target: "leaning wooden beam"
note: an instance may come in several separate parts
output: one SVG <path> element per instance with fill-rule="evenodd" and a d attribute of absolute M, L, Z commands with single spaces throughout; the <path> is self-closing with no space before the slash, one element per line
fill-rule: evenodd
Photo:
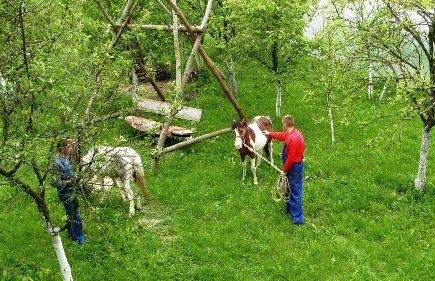
<path fill-rule="evenodd" d="M 112 28 L 116 29 L 116 24 L 110 16 L 103 7 L 100 1 L 98 0 L 94 0 L 99 8 L 103 15 L 110 24 L 112 27 Z"/>
<path fill-rule="evenodd" d="M 162 91 L 153 76 L 148 70 L 144 63 L 142 51 L 140 49 L 139 43 L 135 37 L 135 48 L 138 53 L 139 57 L 140 55 L 139 68 L 141 69 L 142 73 L 144 73 L 146 77 L 151 84 L 154 89 L 155 90 L 159 97 L 163 102 L 166 101 L 165 97 Z"/>
<path fill-rule="evenodd" d="M 129 0 L 124 9 L 123 13 L 117 23 L 119 27 L 116 31 L 116 35 L 113 36 L 111 44 L 111 49 L 118 42 L 126 27 L 131 17 L 131 13 L 134 9 L 136 5 L 139 2 L 132 3 L 134 2 Z"/>
<path fill-rule="evenodd" d="M 182 90 L 181 77 L 182 79 L 181 66 L 181 55 L 180 51 L 179 34 L 180 27 L 178 23 L 178 18 L 174 10 L 173 12 L 173 24 L 172 28 L 173 30 L 174 44 L 174 48 L 176 67 L 176 87 L 175 85 L 176 96 L 178 97 L 180 93 Z"/>
<path fill-rule="evenodd" d="M 129 24 L 128 27 L 138 27 L 149 30 L 165 31 L 169 31 L 168 32 L 173 30 L 173 26 L 167 25 L 162 25 L 142 24 L 138 25 L 134 24 Z M 200 26 L 192 26 L 192 30 L 196 33 L 202 33 L 206 30 L 205 29 Z M 186 32 L 187 32 L 187 28 L 184 26 L 179 26 L 179 31 Z"/>
<path fill-rule="evenodd" d="M 128 21 L 128 17 L 121 26 L 116 30 L 116 34 L 113 35 L 111 43 L 109 47 L 109 49 L 112 49 L 117 43 L 121 37 L 124 31 Z"/>
<path fill-rule="evenodd" d="M 237 112 L 241 118 L 248 119 L 246 114 L 244 112 L 237 100 L 232 93 L 228 85 L 227 85 L 223 75 L 219 68 L 217 67 L 207 54 L 204 49 L 200 44 L 198 47 L 198 51 L 201 56 L 206 64 L 209 68 L 218 81 L 222 88 L 225 94 L 230 101 Z M 183 14 L 178 7 L 174 2 L 170 0 L 165 0 L 172 8 L 176 13 L 182 24 L 187 28 L 190 40 L 194 43 L 196 39 L 196 35 L 191 28 L 191 26 Z"/>
<path fill-rule="evenodd" d="M 194 138 L 185 141 L 165 148 L 160 152 L 159 156 L 176 150 L 185 147 L 199 142 L 203 140 L 218 136 L 232 131 L 232 129 L 230 128 L 226 128 L 221 130 L 210 133 Z"/>
<path fill-rule="evenodd" d="M 172 13 L 161 0 L 157 0 L 159 3 L 169 16 L 172 16 Z"/>
<path fill-rule="evenodd" d="M 186 85 L 189 79 L 194 58 L 203 37 L 203 34 L 200 34 L 195 40 L 192 50 L 185 67 L 182 78 L 182 86 Z M 207 21 L 208 21 L 212 6 L 213 0 L 208 0 L 206 8 L 200 27 L 203 29 L 205 29 L 207 25 Z"/>
<path fill-rule="evenodd" d="M 120 25 L 127 20 L 127 18 L 132 10 L 133 10 L 133 5 L 134 1 L 132 0 L 128 0 L 128 1 L 125 6 L 121 15 L 117 22 L 117 25 Z M 135 6 L 137 3 L 136 1 L 136 3 Z"/>

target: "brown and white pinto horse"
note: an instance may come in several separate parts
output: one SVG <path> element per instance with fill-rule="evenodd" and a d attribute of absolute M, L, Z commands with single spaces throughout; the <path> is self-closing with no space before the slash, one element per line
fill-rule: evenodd
<path fill-rule="evenodd" d="M 246 164 L 245 159 L 247 155 L 251 160 L 251 168 L 254 180 L 254 184 L 258 184 L 256 171 L 261 159 L 252 151 L 259 152 L 264 149 L 265 154 L 269 157 L 271 162 L 273 163 L 271 139 L 265 136 L 261 131 L 273 131 L 272 123 L 269 117 L 263 116 L 255 116 L 252 121 L 248 123 L 246 120 L 242 119 L 233 123 L 232 128 L 235 134 L 235 146 L 239 151 L 242 162 L 243 173 L 242 176 L 242 180 L 244 180 L 246 175 Z"/>

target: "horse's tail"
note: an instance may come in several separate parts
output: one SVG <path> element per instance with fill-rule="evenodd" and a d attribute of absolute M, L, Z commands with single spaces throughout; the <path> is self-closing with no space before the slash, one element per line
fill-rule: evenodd
<path fill-rule="evenodd" d="M 142 167 L 138 165 L 135 165 L 134 168 L 134 179 L 136 184 L 139 188 L 141 194 L 144 199 L 147 199 L 148 197 L 148 193 L 144 176 L 144 172 Z"/>

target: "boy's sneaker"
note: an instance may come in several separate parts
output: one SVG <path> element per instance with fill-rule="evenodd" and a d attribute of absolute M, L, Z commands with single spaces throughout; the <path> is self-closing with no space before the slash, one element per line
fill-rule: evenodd
<path fill-rule="evenodd" d="M 77 241 L 80 246 L 83 246 L 86 242 L 85 238 L 83 237 L 77 240 Z"/>

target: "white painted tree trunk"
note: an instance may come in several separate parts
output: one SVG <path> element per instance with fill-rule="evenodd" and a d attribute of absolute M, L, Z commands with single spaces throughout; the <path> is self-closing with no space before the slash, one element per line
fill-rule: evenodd
<path fill-rule="evenodd" d="M 50 235 L 52 235 L 52 241 L 56 254 L 64 281 L 72 281 L 73 279 L 70 265 L 69 265 L 64 249 L 59 233 L 56 231 L 54 231 L 51 225 L 48 225 L 47 229 Z"/>
<path fill-rule="evenodd" d="M 330 124 L 331 140 L 331 144 L 334 145 L 336 140 L 335 135 L 334 123 L 333 116 L 332 106 L 329 95 L 328 96 L 328 115 Z"/>
<path fill-rule="evenodd" d="M 379 97 L 379 100 L 383 100 L 385 96 L 388 82 L 388 80 L 387 80 L 384 85 L 383 90 L 382 89 L 381 93 Z"/>
<path fill-rule="evenodd" d="M 277 117 L 281 117 L 281 112 L 282 98 L 283 90 L 281 78 L 277 78 L 276 83 L 277 94 L 276 95 L 276 105 L 275 103 L 276 109 L 276 115 Z"/>
<path fill-rule="evenodd" d="M 425 126 L 422 131 L 420 154 L 419 164 L 417 174 L 415 180 L 415 188 L 420 191 L 423 191 L 425 183 L 426 172 L 428 159 L 429 142 L 430 138 L 430 129 Z"/>
<path fill-rule="evenodd" d="M 371 64 L 369 64 L 368 75 L 368 98 L 371 99 L 373 95 L 373 76 L 374 72 L 373 68 Z"/>

